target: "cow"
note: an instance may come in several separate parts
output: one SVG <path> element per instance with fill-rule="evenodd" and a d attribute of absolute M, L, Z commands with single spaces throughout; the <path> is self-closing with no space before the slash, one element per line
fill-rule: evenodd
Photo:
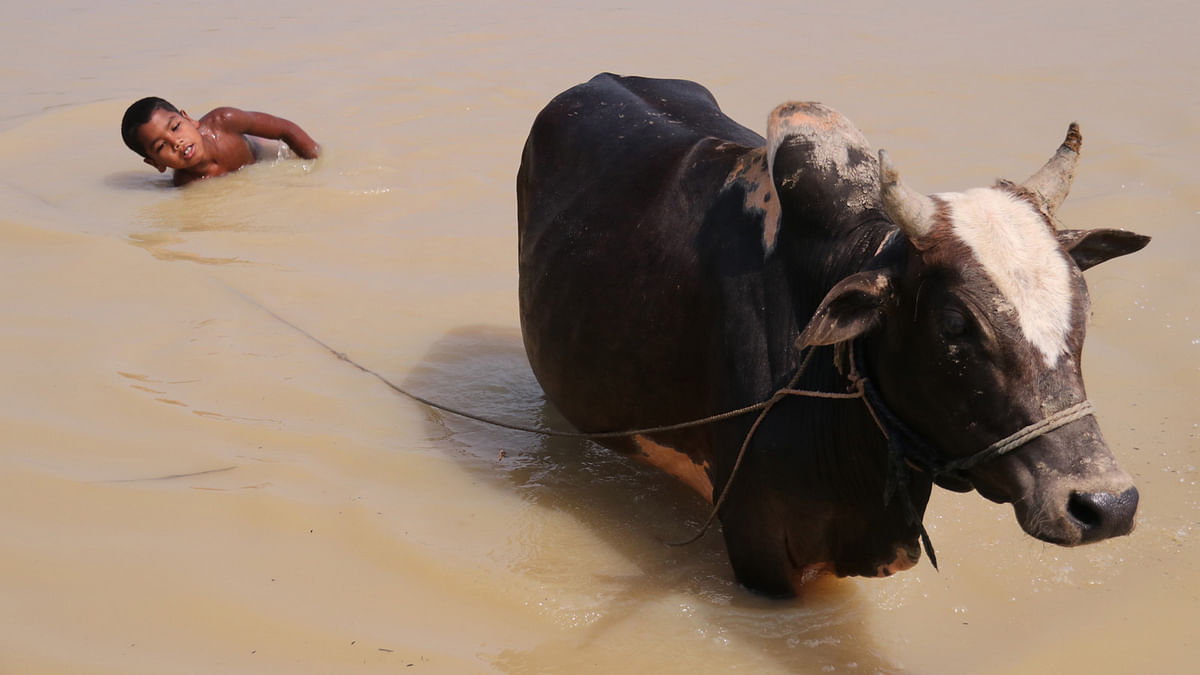
<path fill-rule="evenodd" d="M 1070 547 L 1131 532 L 1139 493 L 1106 444 L 1084 390 L 1080 362 L 1090 299 L 1081 271 L 1146 246 L 1149 237 L 1117 229 L 1060 230 L 1055 215 L 1071 186 L 1082 138 L 1075 123 L 1052 158 L 1026 181 L 929 196 L 913 190 L 847 118 L 821 103 L 785 103 L 770 113 L 765 138 L 725 116 L 711 93 L 698 83 L 601 74 L 558 95 L 537 115 L 523 149 L 517 180 L 520 320 L 528 361 L 548 400 L 581 432 L 622 432 L 699 420 L 751 406 L 756 411 L 699 424 L 606 438 L 604 445 L 674 475 L 716 506 L 731 566 L 740 584 L 770 596 L 792 596 L 817 575 L 880 577 L 911 568 L 929 546 L 922 520 L 933 484 L 1010 504 L 1023 531 L 1043 541 Z"/>

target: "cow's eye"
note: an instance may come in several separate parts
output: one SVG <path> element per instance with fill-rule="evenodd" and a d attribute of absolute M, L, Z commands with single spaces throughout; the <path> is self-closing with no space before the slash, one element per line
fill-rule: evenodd
<path fill-rule="evenodd" d="M 969 325 L 967 317 L 958 309 L 948 308 L 943 311 L 941 329 L 944 336 L 949 339 L 957 339 L 961 338 L 966 334 Z"/>

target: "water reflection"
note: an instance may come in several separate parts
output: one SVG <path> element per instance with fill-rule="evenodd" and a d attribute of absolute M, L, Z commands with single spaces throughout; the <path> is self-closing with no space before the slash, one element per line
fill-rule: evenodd
<path fill-rule="evenodd" d="M 151 191 L 172 188 L 170 178 L 150 171 L 130 171 L 110 172 L 104 179 L 104 185 L 109 189 L 124 191 Z"/>
<path fill-rule="evenodd" d="M 208 265 L 221 265 L 235 263 L 245 263 L 249 261 L 240 258 L 232 257 L 206 256 L 192 253 L 174 248 L 186 244 L 187 240 L 180 236 L 174 234 L 162 232 L 138 233 L 130 235 L 129 239 L 131 243 L 143 249 L 157 259 L 168 261 L 182 261 Z"/>
<path fill-rule="evenodd" d="M 427 434 L 442 439 L 446 449 L 460 458 L 462 469 L 478 476 L 483 487 L 520 493 L 528 502 L 583 526 L 629 565 L 616 575 L 589 571 L 586 546 L 569 551 L 574 542 L 561 540 L 556 529 L 535 523 L 520 523 L 522 558 L 509 564 L 513 572 L 536 579 L 547 595 L 535 599 L 564 629 L 563 639 L 546 641 L 529 650 L 508 649 L 495 656 L 495 665 L 507 672 L 587 672 L 629 650 L 640 664 L 653 663 L 654 642 L 673 631 L 678 641 L 694 643 L 698 660 L 712 649 L 727 650 L 726 658 L 774 670 L 807 672 L 858 667 L 864 672 L 903 672 L 875 643 L 869 625 L 875 613 L 869 597 L 851 582 L 830 580 L 814 583 L 803 600 L 771 600 L 746 591 L 734 582 L 720 534 L 714 531 L 687 547 L 667 546 L 693 533 L 707 517 L 709 505 L 675 480 L 587 441 L 539 436 L 492 427 L 430 410 Z M 474 325 L 450 332 L 435 343 L 402 386 L 434 400 L 489 417 L 543 429 L 571 428 L 545 400 L 527 364 L 519 331 Z M 642 629 L 646 621 L 654 622 L 654 633 Z M 664 621 L 675 628 L 663 632 Z"/>

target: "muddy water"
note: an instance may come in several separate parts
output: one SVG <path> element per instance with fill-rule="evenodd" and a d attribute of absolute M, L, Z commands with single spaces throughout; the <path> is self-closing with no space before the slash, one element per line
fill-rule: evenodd
<path fill-rule="evenodd" d="M 614 672 L 1186 673 L 1199 655 L 1200 553 L 1200 310 L 1194 256 L 1200 241 L 1200 99 L 1194 3 L 1001 3 L 979 11 L 968 3 L 868 3 L 834 9 L 795 3 L 552 3 L 476 2 L 469 6 L 381 2 L 168 4 L 136 0 L 119 5 L 50 2 L 7 8 L 0 30 L 0 318 L 0 673 L 84 673 Z M 537 110 L 557 92 L 602 70 L 695 79 L 709 86 L 733 117 L 759 129 L 772 106 L 787 99 L 819 99 L 847 113 L 920 190 L 953 190 L 1028 175 L 1055 149 L 1071 119 L 1081 121 L 1086 142 L 1079 177 L 1061 216 L 1067 226 L 1127 227 L 1155 237 L 1148 250 L 1087 272 L 1095 302 L 1084 368 L 1109 441 L 1144 495 L 1133 536 L 1068 551 L 1023 536 L 1008 507 L 937 491 L 926 520 L 942 562 L 887 579 L 821 582 L 803 602 L 764 601 L 734 584 L 717 534 L 685 549 L 666 548 L 705 518 L 705 506 L 678 485 L 592 446 L 501 431 L 430 412 L 334 357 L 271 311 L 388 378 L 446 402 L 522 423 L 558 425 L 524 363 L 516 317 L 514 178 L 523 136 Z M 300 122 L 326 149 L 321 160 L 258 165 L 177 191 L 120 144 L 117 122 L 129 101 L 159 94 L 196 115 L 222 104 L 275 112 Z"/>

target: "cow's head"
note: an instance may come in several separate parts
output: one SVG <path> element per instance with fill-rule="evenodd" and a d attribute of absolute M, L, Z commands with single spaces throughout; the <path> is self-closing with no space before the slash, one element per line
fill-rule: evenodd
<path fill-rule="evenodd" d="M 903 234 L 893 263 L 845 278 L 828 293 L 800 339 L 802 345 L 832 344 L 862 337 L 872 376 L 895 414 L 925 439 L 943 464 L 967 457 L 1019 430 L 1087 399 L 1079 366 L 1090 303 L 1082 271 L 1105 260 L 1140 250 L 1150 238 L 1119 230 L 1056 231 L 1053 216 L 1069 191 L 1082 137 L 1073 123 L 1063 144 L 1047 164 L 1021 185 L 1001 182 L 992 187 L 926 197 L 906 187 L 881 151 L 879 164 L 883 209 Z M 1139 496 L 1129 475 L 1117 465 L 1093 416 L 1088 415 L 1036 438 L 1016 450 L 955 475 L 942 475 L 937 482 L 952 489 L 975 489 L 992 501 L 1013 504 L 1020 526 L 1032 536 L 1061 545 L 1077 545 L 1131 532 Z"/>

